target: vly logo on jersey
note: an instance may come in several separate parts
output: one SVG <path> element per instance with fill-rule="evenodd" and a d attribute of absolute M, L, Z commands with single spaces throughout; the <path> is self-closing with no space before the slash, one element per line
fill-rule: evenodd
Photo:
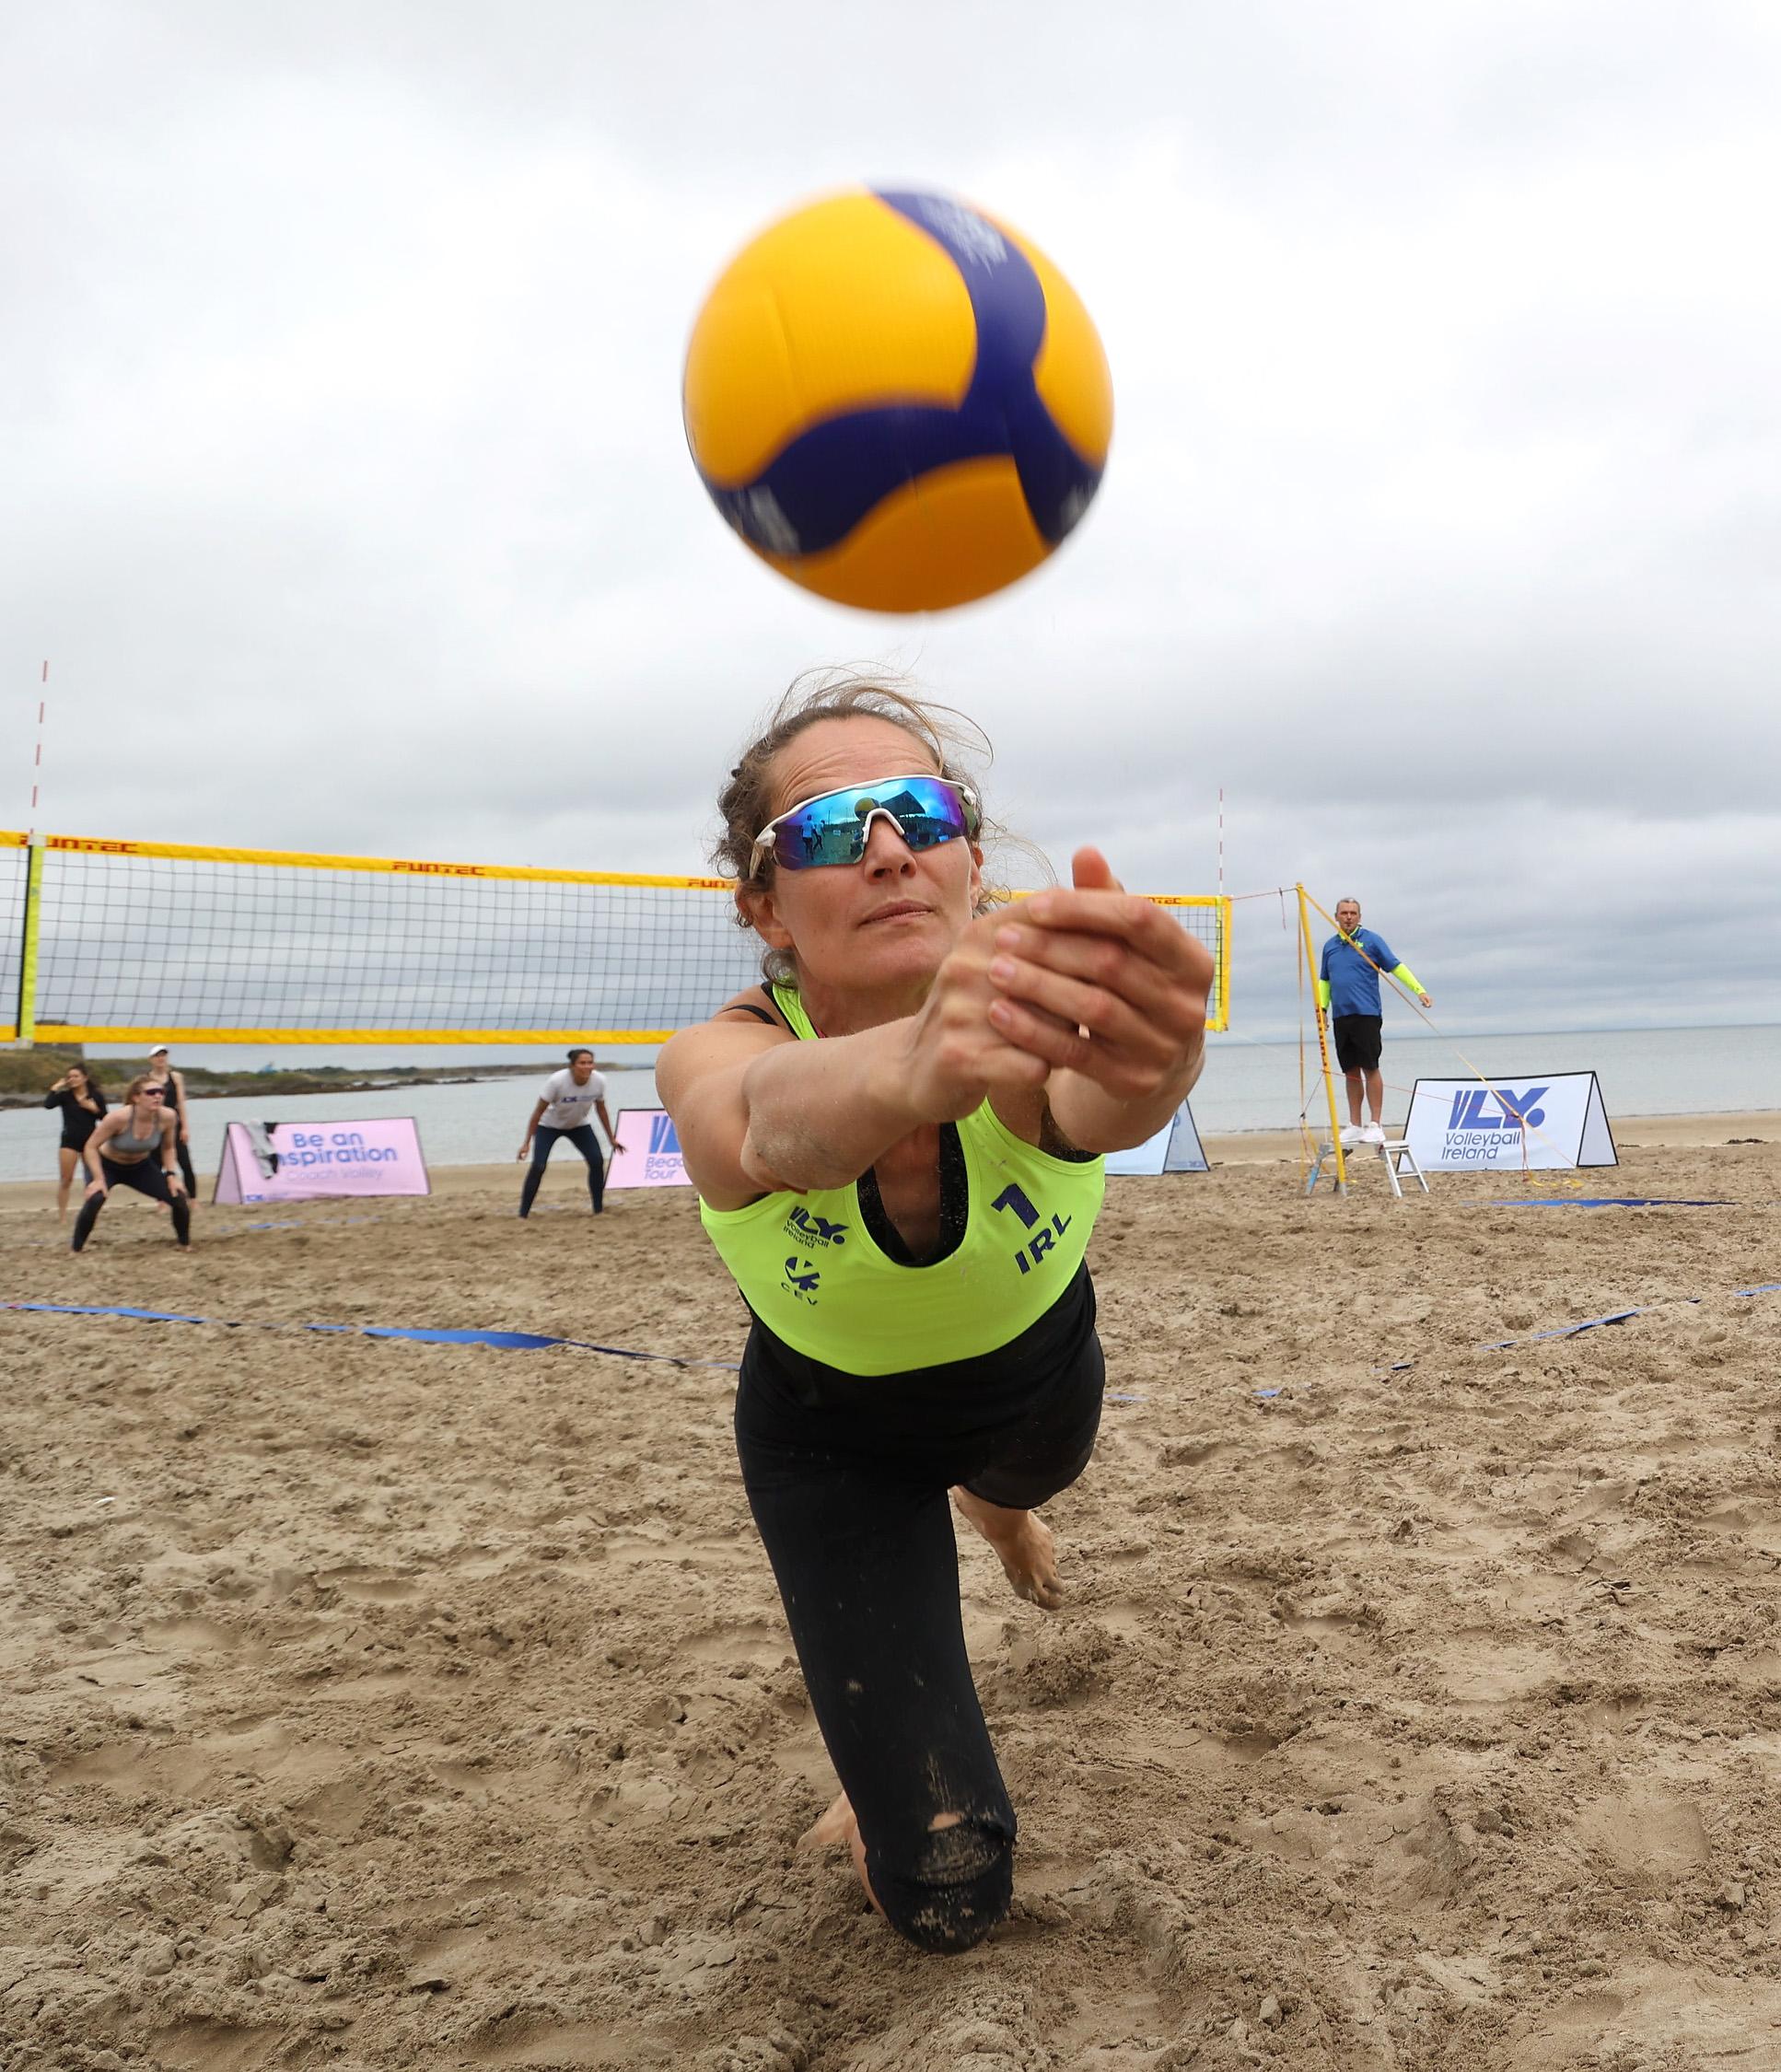
<path fill-rule="evenodd" d="M 848 1226 L 844 1222 L 828 1220 L 799 1204 L 792 1206 L 784 1228 L 785 1232 L 796 1241 L 813 1246 L 834 1246 L 838 1248 L 844 1244 Z"/>
<path fill-rule="evenodd" d="M 650 1118 L 648 1157 L 668 1156 L 678 1158 L 681 1155 L 677 1131 L 669 1114 L 660 1113 Z"/>
<path fill-rule="evenodd" d="M 1453 1098 L 1448 1129 L 1496 1131 L 1537 1127 L 1544 1122 L 1544 1112 L 1535 1105 L 1549 1088 L 1544 1085 L 1536 1085 L 1519 1094 L 1511 1088 L 1504 1088 L 1495 1094 L 1483 1087 L 1460 1090 Z"/>

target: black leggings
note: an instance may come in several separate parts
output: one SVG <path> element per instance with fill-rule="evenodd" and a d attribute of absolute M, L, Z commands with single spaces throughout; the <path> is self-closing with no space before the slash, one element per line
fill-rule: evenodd
<path fill-rule="evenodd" d="M 585 1123 L 570 1129 L 561 1129 L 540 1123 L 535 1132 L 530 1164 L 523 1183 L 519 1216 L 529 1216 L 550 1156 L 559 1139 L 570 1141 L 588 1162 L 589 1190 L 594 1215 L 603 1211 L 604 1168 L 599 1145 L 591 1125 Z"/>
<path fill-rule="evenodd" d="M 106 1187 L 127 1186 L 170 1207 L 178 1244 L 184 1248 L 190 1242 L 190 1208 L 185 1195 L 173 1195 L 161 1164 L 152 1157 L 130 1164 L 113 1161 L 101 1152 L 99 1161 Z M 104 1205 L 105 1195 L 89 1195 L 83 1204 L 72 1236 L 71 1248 L 76 1253 L 83 1250 Z"/>
<path fill-rule="evenodd" d="M 1032 1508 L 1077 1478 L 1092 1452 L 1105 1373 L 1085 1273 L 1086 1324 L 1048 1378 L 1011 1394 L 995 1387 L 994 1421 L 978 1423 L 984 1403 L 969 1362 L 880 1380 L 835 1378 L 816 1387 L 788 1374 L 780 1344 L 757 1323 L 745 1354 L 735 1417 L 747 1496 L 774 1570 L 819 1727 L 864 1839 L 869 1882 L 892 1927 L 924 1950 L 950 1953 L 970 1948 L 1006 1916 L 1010 1904 L 1016 1822 L 975 1691 L 963 1635 L 949 1488 L 957 1484 L 1007 1508 Z M 937 1832 L 937 1816 L 963 1816 Z"/>
<path fill-rule="evenodd" d="M 176 1140 L 176 1156 L 189 1203 L 196 1200 L 196 1182 L 188 1145 L 183 1139 Z"/>

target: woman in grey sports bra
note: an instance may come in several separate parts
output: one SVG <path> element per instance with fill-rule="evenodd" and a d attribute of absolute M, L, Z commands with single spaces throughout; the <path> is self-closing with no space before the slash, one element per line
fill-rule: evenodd
<path fill-rule="evenodd" d="M 71 1250 L 83 1251 L 112 1186 L 126 1185 L 171 1209 L 177 1242 L 182 1249 L 190 1247 L 190 1205 L 176 1160 L 178 1119 L 168 1112 L 164 1086 L 140 1077 L 131 1082 L 122 1103 L 103 1118 L 87 1142 L 83 1156 L 92 1178 L 72 1238 Z"/>

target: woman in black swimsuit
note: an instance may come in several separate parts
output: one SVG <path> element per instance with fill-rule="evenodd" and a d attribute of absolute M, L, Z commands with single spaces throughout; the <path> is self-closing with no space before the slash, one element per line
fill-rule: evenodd
<path fill-rule="evenodd" d="M 85 1146 L 84 1158 L 92 1179 L 73 1234 L 71 1249 L 77 1253 L 84 1249 L 112 1185 L 129 1186 L 170 1208 L 178 1243 L 182 1249 L 190 1246 L 190 1210 L 177 1160 L 177 1119 L 167 1112 L 165 1087 L 138 1077 L 127 1088 L 123 1103 L 97 1124 Z"/>
<path fill-rule="evenodd" d="M 60 1109 L 63 1120 L 59 1151 L 58 1220 L 65 1220 L 73 1182 L 85 1145 L 107 1110 L 106 1098 L 85 1066 L 75 1063 L 52 1087 L 42 1101 L 45 1109 Z"/>

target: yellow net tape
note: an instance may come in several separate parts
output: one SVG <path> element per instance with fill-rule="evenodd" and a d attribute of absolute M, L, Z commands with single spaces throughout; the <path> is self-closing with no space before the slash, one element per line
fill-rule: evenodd
<path fill-rule="evenodd" d="M 273 1044 L 658 1044 L 759 979 L 760 942 L 734 924 L 733 883 L 724 879 L 224 847 L 51 834 L 28 846 L 26 835 L 0 832 L 0 1006 L 24 1041 Z M 1228 1021 L 1229 902 L 1211 895 L 1151 894 L 1213 950 L 1216 972 L 1207 1026 L 1222 1030 Z"/>

